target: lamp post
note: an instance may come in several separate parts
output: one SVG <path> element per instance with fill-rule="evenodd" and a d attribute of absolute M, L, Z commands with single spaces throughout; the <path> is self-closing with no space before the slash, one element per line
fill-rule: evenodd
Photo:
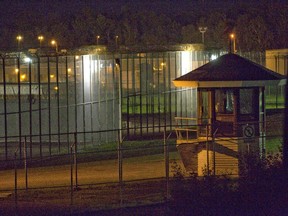
<path fill-rule="evenodd" d="M 116 50 L 118 47 L 118 40 L 119 36 L 117 35 L 115 36 L 115 40 Z"/>
<path fill-rule="evenodd" d="M 98 44 L 100 37 L 98 34 L 96 37 L 96 44 L 98 47 Z"/>
<path fill-rule="evenodd" d="M 236 47 L 235 38 L 235 34 L 231 33 L 230 36 L 230 52 L 232 53 L 236 53 Z"/>
<path fill-rule="evenodd" d="M 20 35 L 19 34 L 16 38 L 18 45 L 18 50 L 20 50 L 20 46 L 21 42 L 23 39 L 24 38 Z"/>
<path fill-rule="evenodd" d="M 55 50 L 57 54 L 58 52 L 58 45 L 56 41 L 57 40 L 52 40 L 51 43 L 54 47 L 55 45 Z"/>
<path fill-rule="evenodd" d="M 206 27 L 199 27 L 199 30 L 202 35 L 202 42 L 204 45 L 204 35 L 208 28 Z"/>
<path fill-rule="evenodd" d="M 41 48 L 42 42 L 44 39 L 44 38 L 41 34 L 39 37 L 38 35 L 39 45 L 40 50 Z"/>

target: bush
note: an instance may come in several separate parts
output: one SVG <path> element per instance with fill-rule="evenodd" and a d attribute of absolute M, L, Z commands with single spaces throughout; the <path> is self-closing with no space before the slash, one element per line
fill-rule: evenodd
<path fill-rule="evenodd" d="M 197 177 L 196 173 L 188 174 L 175 164 L 173 165 L 174 175 L 175 177 L 172 185 L 170 206 L 172 213 L 179 215 L 268 215 L 285 215 L 288 211 L 288 192 L 287 173 L 285 173 L 282 164 L 282 155 L 281 154 L 269 155 L 264 159 L 260 159 L 251 154 L 243 156 L 241 160 L 241 175 L 238 179 L 233 179 L 226 176 L 210 176 L 206 175 L 202 177 Z"/>

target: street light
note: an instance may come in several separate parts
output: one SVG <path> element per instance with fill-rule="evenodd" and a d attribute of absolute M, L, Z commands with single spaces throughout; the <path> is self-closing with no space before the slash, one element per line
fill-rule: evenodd
<path fill-rule="evenodd" d="M 54 47 L 55 46 L 56 53 L 58 53 L 58 45 L 56 41 L 57 40 L 52 40 L 51 43 Z"/>
<path fill-rule="evenodd" d="M 24 38 L 20 35 L 19 34 L 16 38 L 16 39 L 18 43 L 18 51 L 20 48 L 20 44 L 23 39 Z"/>
<path fill-rule="evenodd" d="M 39 48 L 41 48 L 42 42 L 44 39 L 44 38 L 41 34 L 39 37 L 38 35 L 39 44 Z"/>
<path fill-rule="evenodd" d="M 208 28 L 206 27 L 199 27 L 199 30 L 202 35 L 202 42 L 204 45 L 204 35 Z"/>
<path fill-rule="evenodd" d="M 99 42 L 100 37 L 98 34 L 96 37 L 96 45 L 98 45 L 98 40 Z"/>
<path fill-rule="evenodd" d="M 235 41 L 236 37 L 235 39 L 235 34 L 231 33 L 230 36 L 230 52 L 235 53 L 236 53 L 236 45 Z M 233 50 L 232 47 L 232 42 L 233 44 Z"/>

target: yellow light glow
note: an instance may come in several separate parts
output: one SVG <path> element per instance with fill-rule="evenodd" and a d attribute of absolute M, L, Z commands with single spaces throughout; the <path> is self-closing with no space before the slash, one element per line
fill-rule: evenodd
<path fill-rule="evenodd" d="M 231 39 L 234 39 L 235 35 L 233 33 L 231 34 L 230 35 Z"/>
<path fill-rule="evenodd" d="M 23 81 L 26 79 L 26 74 L 22 74 L 20 77 L 20 80 Z"/>
<path fill-rule="evenodd" d="M 71 73 L 72 69 L 70 68 L 68 68 L 67 71 L 69 73 Z"/>
<path fill-rule="evenodd" d="M 15 73 L 18 73 L 19 71 L 19 69 L 17 67 L 15 70 Z"/>
<path fill-rule="evenodd" d="M 40 41 L 44 40 L 44 38 L 41 34 L 39 37 L 38 35 L 38 40 Z"/>
<path fill-rule="evenodd" d="M 57 85 L 56 87 L 55 85 L 54 90 L 56 90 L 57 92 L 58 88 Z"/>
<path fill-rule="evenodd" d="M 56 45 L 56 41 L 54 40 L 52 40 L 51 43 L 52 45 Z"/>
<path fill-rule="evenodd" d="M 24 38 L 20 35 L 19 35 L 15 38 L 19 41 L 20 41 Z"/>
<path fill-rule="evenodd" d="M 79 56 L 75 56 L 75 59 L 78 60 L 79 58 Z"/>
<path fill-rule="evenodd" d="M 56 75 L 52 74 L 51 73 L 50 78 L 54 78 L 55 76 Z"/>

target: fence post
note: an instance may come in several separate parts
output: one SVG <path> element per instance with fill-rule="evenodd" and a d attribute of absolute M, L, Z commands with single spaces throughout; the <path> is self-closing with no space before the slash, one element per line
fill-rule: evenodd
<path fill-rule="evenodd" d="M 123 191 L 123 169 L 122 152 L 122 138 L 121 134 L 120 130 L 118 130 L 118 174 L 119 178 L 120 194 L 120 206 L 122 209 L 123 199 L 122 195 Z"/>
<path fill-rule="evenodd" d="M 24 149 L 24 161 L 25 177 L 25 188 L 27 191 L 28 187 L 28 176 L 27 161 L 27 138 L 28 137 L 24 136 L 24 145 L 23 143 L 24 147 L 23 145 Z"/>
<path fill-rule="evenodd" d="M 207 158 L 207 175 L 210 176 L 210 172 L 209 159 L 209 139 L 208 141 L 209 133 L 208 129 L 209 127 L 207 123 L 206 128 L 206 144 Z"/>
<path fill-rule="evenodd" d="M 17 204 L 18 199 L 17 188 L 17 154 L 18 148 L 17 148 L 14 153 L 14 198 L 16 211 L 17 213 L 17 206 L 18 202 Z"/>
<path fill-rule="evenodd" d="M 72 207 L 73 204 L 73 144 L 70 148 L 70 203 Z"/>
<path fill-rule="evenodd" d="M 213 147 L 212 145 L 213 151 L 213 175 L 216 176 L 216 160 L 215 145 L 215 137 L 218 130 L 218 127 L 213 134 L 212 137 L 212 143 Z"/>
<path fill-rule="evenodd" d="M 77 156 L 77 133 L 75 133 L 74 136 L 75 143 L 74 144 L 74 158 L 75 174 L 75 188 L 77 191 L 78 187 L 78 171 Z"/>

